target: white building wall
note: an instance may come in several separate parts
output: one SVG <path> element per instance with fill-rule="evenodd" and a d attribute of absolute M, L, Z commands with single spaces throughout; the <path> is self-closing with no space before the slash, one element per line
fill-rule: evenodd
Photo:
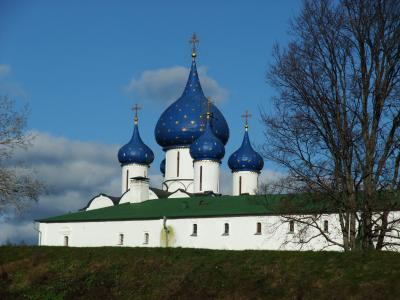
<path fill-rule="evenodd" d="M 166 219 L 166 225 L 169 231 L 168 238 L 168 247 L 180 247 L 239 250 L 252 249 L 285 250 L 342 250 L 337 246 L 329 246 L 323 237 L 312 239 L 310 243 L 301 247 L 298 242 L 298 235 L 301 225 L 296 223 L 294 233 L 289 233 L 289 223 L 283 222 L 281 216 L 247 216 L 243 217 L 231 217 L 180 219 Z M 102 222 L 51 223 L 40 223 L 39 228 L 39 233 L 41 237 L 41 244 L 51 246 L 63 246 L 64 236 L 68 235 L 69 246 L 84 247 L 117 246 L 144 247 L 165 247 L 165 231 L 163 225 L 163 219 L 157 220 L 145 220 Z M 337 215 L 325 215 L 330 225 L 330 237 L 340 242 L 340 236 L 335 228 L 340 227 L 338 222 Z M 257 234 L 257 221 L 262 224 L 262 234 Z M 118 245 L 120 233 L 124 235 L 124 245 Z M 225 236 L 224 231 L 225 223 L 229 224 L 229 234 Z M 144 245 L 145 233 L 149 234 L 149 243 Z M 193 224 L 197 224 L 197 235 L 193 236 Z M 321 217 L 321 226 L 324 219 Z"/>
<path fill-rule="evenodd" d="M 165 154 L 166 163 L 164 180 L 163 187 L 164 190 L 168 190 L 169 192 L 173 192 L 179 189 L 187 190 L 185 191 L 189 192 L 193 192 L 193 180 L 194 176 L 193 171 L 193 160 L 189 152 L 190 148 L 186 147 L 184 148 L 180 148 L 167 150 Z M 178 155 L 179 157 L 179 164 L 178 161 Z"/>
<path fill-rule="evenodd" d="M 130 187 L 130 178 L 135 177 L 148 177 L 148 172 L 149 166 L 145 165 L 137 164 L 130 164 L 122 166 L 122 194 L 126 192 Z"/>
<path fill-rule="evenodd" d="M 259 174 L 257 172 L 245 171 L 238 171 L 240 172 L 236 172 L 232 173 L 232 188 L 233 186 L 232 195 L 235 196 L 247 193 L 251 195 L 253 195 L 257 193 L 258 187 L 258 178 Z M 241 184 L 241 189 L 240 187 Z"/>
<path fill-rule="evenodd" d="M 220 163 L 215 161 L 204 160 L 194 162 L 194 193 L 202 193 L 207 191 L 211 191 L 215 193 L 219 193 L 219 183 L 220 167 Z"/>

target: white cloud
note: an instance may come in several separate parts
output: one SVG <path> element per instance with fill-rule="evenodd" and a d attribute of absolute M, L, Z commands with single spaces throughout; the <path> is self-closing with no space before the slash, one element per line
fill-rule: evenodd
<path fill-rule="evenodd" d="M 177 99 L 182 93 L 186 83 L 189 71 L 189 69 L 179 66 L 169 68 L 152 70 L 148 70 L 141 73 L 137 78 L 133 78 L 129 84 L 125 87 L 125 91 L 129 94 L 139 97 L 144 100 L 156 102 L 165 102 L 169 103 Z M 227 91 L 219 85 L 217 81 L 208 75 L 206 67 L 199 67 L 198 71 L 203 90 L 206 96 L 210 96 L 217 102 L 222 102 L 226 100 L 228 95 Z"/>
<path fill-rule="evenodd" d="M 11 67 L 8 65 L 4 64 L 0 64 L 0 79 L 5 77 L 9 75 L 11 72 Z"/>

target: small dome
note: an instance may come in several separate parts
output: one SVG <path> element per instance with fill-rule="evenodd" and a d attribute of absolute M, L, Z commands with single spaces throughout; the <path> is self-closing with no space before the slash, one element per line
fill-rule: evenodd
<path fill-rule="evenodd" d="M 247 171 L 260 172 L 264 166 L 264 162 L 262 156 L 253 149 L 249 140 L 247 128 L 244 135 L 243 141 L 239 149 L 234 152 L 229 158 L 228 165 L 233 172 L 242 171 Z"/>
<path fill-rule="evenodd" d="M 128 143 L 121 147 L 118 153 L 118 159 L 122 166 L 123 165 L 134 163 L 145 165 L 150 165 L 154 159 L 154 155 L 152 150 L 148 146 L 144 144 L 140 136 L 137 123 L 136 121 L 135 123 L 133 134 L 131 139 Z"/>
<path fill-rule="evenodd" d="M 169 106 L 161 115 L 155 127 L 155 136 L 157 143 L 165 149 L 191 145 L 193 141 L 202 135 L 204 126 L 206 122 L 205 115 L 207 108 L 207 99 L 204 95 L 200 83 L 195 60 L 193 59 L 189 76 L 186 86 L 181 97 Z M 229 129 L 225 118 L 215 105 L 211 105 L 211 111 L 213 118 L 211 122 L 213 133 L 221 140 L 224 145 L 227 143 L 229 136 Z"/>
<path fill-rule="evenodd" d="M 190 147 L 190 154 L 192 158 L 196 161 L 201 160 L 210 160 L 219 161 L 223 158 L 225 154 L 225 150 L 224 145 L 219 139 L 213 132 L 209 121 L 207 121 L 205 130 L 203 134 L 199 138 L 194 141 Z"/>
<path fill-rule="evenodd" d="M 160 170 L 163 175 L 165 175 L 165 167 L 166 161 L 164 158 L 160 164 Z"/>

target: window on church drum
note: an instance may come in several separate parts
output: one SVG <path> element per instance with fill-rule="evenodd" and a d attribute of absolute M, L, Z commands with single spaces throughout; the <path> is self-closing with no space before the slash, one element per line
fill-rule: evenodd
<path fill-rule="evenodd" d="M 256 234 L 260 235 L 262 232 L 261 222 L 257 222 L 256 230 Z"/>
<path fill-rule="evenodd" d="M 148 244 L 149 242 L 149 233 L 144 233 L 144 244 Z"/>
<path fill-rule="evenodd" d="M 203 175 L 202 177 L 203 173 L 203 169 L 201 165 L 200 168 L 200 191 L 202 191 L 202 179 Z"/>
<path fill-rule="evenodd" d="M 223 235 L 229 235 L 229 225 L 230 224 L 226 223 L 224 225 L 224 231 Z"/>
<path fill-rule="evenodd" d="M 124 234 L 119 234 L 119 243 L 117 244 L 122 245 L 124 244 Z"/>
<path fill-rule="evenodd" d="M 193 224 L 193 231 L 191 236 L 197 236 L 197 224 Z"/>
<path fill-rule="evenodd" d="M 177 177 L 179 177 L 180 165 L 180 153 L 178 150 L 177 155 Z"/>
<path fill-rule="evenodd" d="M 69 246 L 69 237 L 68 236 L 64 236 L 64 237 L 63 245 L 65 246 Z"/>
<path fill-rule="evenodd" d="M 328 232 L 329 227 L 328 226 L 328 220 L 324 220 L 324 232 Z"/>
<path fill-rule="evenodd" d="M 294 231 L 294 221 L 292 220 L 290 221 L 289 222 L 289 233 L 293 233 Z"/>
<path fill-rule="evenodd" d="M 239 195 L 243 194 L 242 193 L 242 178 L 243 177 L 239 176 Z"/>
<path fill-rule="evenodd" d="M 129 175 L 129 170 L 127 170 L 126 173 L 126 192 L 128 189 Z"/>

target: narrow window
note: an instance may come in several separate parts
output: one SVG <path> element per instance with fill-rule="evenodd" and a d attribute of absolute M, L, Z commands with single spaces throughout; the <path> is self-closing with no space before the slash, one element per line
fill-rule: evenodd
<path fill-rule="evenodd" d="M 242 178 L 240 175 L 239 180 L 239 195 L 243 194 L 242 193 Z"/>
<path fill-rule="evenodd" d="M 328 220 L 324 220 L 324 232 L 328 232 L 329 227 L 328 226 Z"/>
<path fill-rule="evenodd" d="M 178 150 L 177 155 L 177 177 L 179 177 L 179 173 L 180 169 L 179 171 L 180 167 L 180 153 Z"/>
<path fill-rule="evenodd" d="M 294 222 L 292 219 L 289 223 L 289 232 L 292 233 L 294 232 Z"/>
<path fill-rule="evenodd" d="M 126 192 L 128 189 L 129 175 L 129 170 L 127 170 L 126 173 Z"/>
<path fill-rule="evenodd" d="M 262 233 L 261 224 L 260 222 L 257 222 L 256 230 L 256 234 L 259 235 Z"/>
<path fill-rule="evenodd" d="M 123 245 L 124 243 L 124 234 L 119 234 L 119 245 Z"/>
<path fill-rule="evenodd" d="M 203 170 L 202 166 L 200 166 L 200 191 L 202 191 L 202 178 Z"/>
<path fill-rule="evenodd" d="M 149 233 L 144 233 L 144 244 L 148 244 L 149 242 Z"/>
<path fill-rule="evenodd" d="M 68 236 L 64 236 L 64 246 L 67 246 L 65 247 L 69 246 L 69 237 Z"/>
<path fill-rule="evenodd" d="M 226 223 L 224 225 L 224 231 L 223 235 L 229 235 L 229 225 L 230 224 Z"/>
<path fill-rule="evenodd" d="M 193 224 L 193 229 L 192 236 L 197 236 L 197 224 Z"/>

